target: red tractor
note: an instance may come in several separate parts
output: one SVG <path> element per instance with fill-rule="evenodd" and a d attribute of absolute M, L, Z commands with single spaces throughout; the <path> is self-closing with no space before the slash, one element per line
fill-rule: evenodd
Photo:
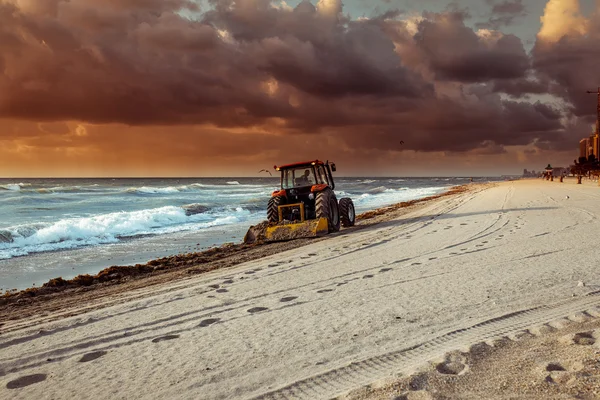
<path fill-rule="evenodd" d="M 290 227 L 288 222 L 296 224 L 308 223 L 314 227 L 306 231 L 312 231 L 316 234 L 321 233 L 325 229 L 324 225 L 326 221 L 327 232 L 334 232 L 339 231 L 341 225 L 345 227 L 352 227 L 355 222 L 355 209 L 351 198 L 341 198 L 338 203 L 334 190 L 335 185 L 332 173 L 336 171 L 335 163 L 324 162 L 316 160 L 273 167 L 281 173 L 281 189 L 273 192 L 268 204 L 267 215 L 270 225 L 286 222 L 283 226 L 294 231 L 303 226 Z M 274 233 L 272 228 L 271 234 L 267 233 L 267 237 Z"/>

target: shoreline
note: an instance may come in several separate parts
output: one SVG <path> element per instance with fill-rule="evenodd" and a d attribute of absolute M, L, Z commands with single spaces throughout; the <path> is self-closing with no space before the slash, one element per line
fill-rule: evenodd
<path fill-rule="evenodd" d="M 318 238 L 300 239 L 284 242 L 247 244 L 241 243 L 228 243 L 196 253 L 188 253 L 155 259 L 143 264 L 106 267 L 96 274 L 82 274 L 68 280 L 58 277 L 52 279 L 40 286 L 35 286 L 20 290 L 7 290 L 0 298 L 0 320 L 18 320 L 36 313 L 59 309 L 64 306 L 63 301 L 65 297 L 79 298 L 95 292 L 94 300 L 120 292 L 120 285 L 124 291 L 151 285 L 157 285 L 224 268 L 228 268 L 274 254 L 374 226 L 382 222 L 397 218 L 415 207 L 423 206 L 444 197 L 456 195 L 477 188 L 494 186 L 496 182 L 474 183 L 450 187 L 447 191 L 423 198 L 394 204 L 365 212 L 356 216 L 356 225 L 351 228 L 343 228 L 337 233 Z M 44 307 L 44 303 L 52 303 L 57 302 L 56 306 Z"/>
<path fill-rule="evenodd" d="M 443 400 L 455 398 L 593 399 L 600 393 L 600 369 L 597 362 L 600 345 L 600 284 L 594 259 L 586 251 L 594 241 L 590 233 L 599 226 L 598 187 L 524 180 L 470 187 L 455 195 L 378 212 L 353 231 L 305 241 L 312 246 L 294 245 L 278 254 L 270 244 L 241 252 L 254 261 L 224 269 L 224 258 L 201 266 L 208 271 L 189 274 L 190 267 L 111 285 L 100 284 L 96 289 L 81 287 L 50 295 L 43 301 L 8 305 L 16 319 L 3 321 L 1 375 L 8 391 L 30 376 L 43 376 L 43 381 L 9 392 L 23 398 L 84 394 L 100 398 L 107 393 L 128 393 L 139 399 L 160 397 L 253 398 L 271 397 L 360 399 Z M 112 378 L 115 372 L 128 377 L 127 388 Z"/>

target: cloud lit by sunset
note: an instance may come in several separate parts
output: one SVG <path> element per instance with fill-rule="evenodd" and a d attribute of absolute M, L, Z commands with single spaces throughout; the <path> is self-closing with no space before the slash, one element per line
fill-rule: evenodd
<path fill-rule="evenodd" d="M 345 175 L 428 175 L 520 173 L 523 168 L 539 168 L 549 162 L 568 165 L 574 157 L 579 138 L 588 134 L 595 119 L 595 103 L 584 91 L 600 86 L 598 42 L 599 10 L 584 16 L 578 0 L 553 0 L 536 4 L 518 0 L 463 1 L 441 4 L 413 1 L 408 8 L 398 2 L 225 0 L 198 1 L 190 0 L 0 0 L 0 176 L 169 176 L 252 175 L 255 170 L 298 159 L 335 159 Z"/>

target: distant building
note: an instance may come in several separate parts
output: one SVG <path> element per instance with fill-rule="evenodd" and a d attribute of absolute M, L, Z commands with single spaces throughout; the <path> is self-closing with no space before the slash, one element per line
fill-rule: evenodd
<path fill-rule="evenodd" d="M 524 168 L 522 177 L 537 177 L 541 174 L 535 171 L 536 170 L 528 171 L 526 168 L 525 170 Z"/>
<path fill-rule="evenodd" d="M 597 122 L 594 132 L 587 138 L 581 139 L 579 143 L 579 158 L 582 159 L 589 160 L 592 155 L 595 160 L 598 160 L 600 157 L 600 134 L 599 127 Z"/>
<path fill-rule="evenodd" d="M 579 158 L 586 158 L 587 160 L 587 151 L 588 147 L 587 143 L 588 139 L 581 139 L 579 143 Z"/>

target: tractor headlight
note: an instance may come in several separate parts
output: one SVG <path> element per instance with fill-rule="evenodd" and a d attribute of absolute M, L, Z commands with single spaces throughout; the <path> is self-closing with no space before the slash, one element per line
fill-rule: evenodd
<path fill-rule="evenodd" d="M 315 197 L 313 193 L 310 193 L 308 196 L 309 200 L 312 200 L 310 201 L 314 200 Z"/>

